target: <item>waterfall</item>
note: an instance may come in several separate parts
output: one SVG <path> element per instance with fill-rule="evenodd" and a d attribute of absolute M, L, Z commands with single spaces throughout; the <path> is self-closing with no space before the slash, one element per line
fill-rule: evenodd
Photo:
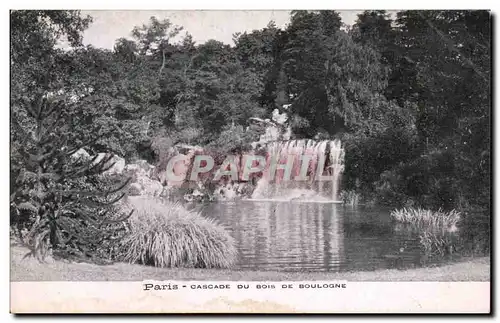
<path fill-rule="evenodd" d="M 339 192 L 338 191 L 341 175 L 344 169 L 344 151 L 341 145 L 340 139 L 330 142 L 330 159 L 331 163 L 329 167 L 334 178 L 332 182 L 332 199 L 337 200 Z"/>
<path fill-rule="evenodd" d="M 255 199 L 316 199 L 337 201 L 340 179 L 344 166 L 344 151 L 339 140 L 327 140 L 319 141 L 303 139 L 280 142 L 271 142 L 267 144 L 266 165 L 262 178 L 259 180 L 252 196 Z M 299 175 L 304 175 L 304 170 L 308 178 L 300 181 Z M 278 165 L 287 165 L 286 169 L 279 169 Z M 331 177 L 325 181 L 324 176 Z"/>

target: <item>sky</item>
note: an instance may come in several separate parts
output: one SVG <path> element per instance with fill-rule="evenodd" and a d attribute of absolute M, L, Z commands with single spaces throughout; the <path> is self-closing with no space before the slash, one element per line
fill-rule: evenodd
<path fill-rule="evenodd" d="M 284 27 L 289 21 L 289 11 L 277 10 L 243 11 L 197 11 L 193 10 L 179 11 L 106 11 L 102 10 L 94 11 L 85 11 L 81 14 L 87 14 L 93 17 L 93 23 L 84 34 L 84 43 L 103 48 L 112 49 L 116 39 L 123 37 L 129 37 L 133 28 L 138 25 L 147 24 L 151 16 L 155 16 L 160 19 L 167 18 L 174 24 L 181 26 L 192 35 L 195 43 L 203 43 L 211 38 L 232 45 L 232 35 L 237 32 L 251 31 L 264 28 L 273 19 L 278 27 Z M 352 26 L 360 11 L 339 11 L 343 22 Z"/>

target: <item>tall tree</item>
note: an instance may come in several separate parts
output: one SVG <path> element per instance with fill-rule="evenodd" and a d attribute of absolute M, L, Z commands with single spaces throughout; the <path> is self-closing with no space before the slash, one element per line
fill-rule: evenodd
<path fill-rule="evenodd" d="M 264 84 L 259 100 L 260 105 L 273 109 L 276 107 L 280 108 L 282 104 L 276 104 L 277 94 L 277 86 L 280 70 L 279 56 L 281 51 L 279 39 L 281 31 L 276 25 L 274 21 L 270 21 L 266 27 L 260 30 L 255 30 L 250 33 L 245 32 L 235 34 L 233 38 L 238 59 L 241 63 L 244 69 L 253 71 Z"/>
<path fill-rule="evenodd" d="M 11 79 L 11 124 L 12 130 L 11 179 L 11 222 L 20 229 L 24 227 L 30 232 L 19 234 L 36 256 L 43 256 L 49 249 L 76 253 L 85 256 L 95 256 L 105 249 L 105 243 L 116 234 L 121 222 L 126 216 L 121 217 L 113 205 L 121 198 L 120 191 L 127 183 L 111 188 L 115 183 L 107 183 L 98 176 L 109 164 L 111 156 L 104 158 L 99 162 L 95 159 L 89 161 L 73 157 L 73 153 L 90 141 L 97 140 L 97 136 L 87 136 L 78 125 L 71 122 L 81 96 L 93 90 L 85 84 L 81 84 L 73 78 L 79 68 L 72 63 L 72 53 L 55 48 L 58 40 L 65 35 L 76 46 L 80 45 L 81 33 L 88 23 L 89 19 L 80 17 L 77 11 L 16 11 L 11 13 L 12 38 L 11 55 L 14 75 Z M 26 39 L 33 39 L 33 46 L 22 46 Z"/>
<path fill-rule="evenodd" d="M 293 113 L 299 118 L 293 119 L 299 121 L 295 128 L 295 132 L 300 136 L 312 137 L 321 132 L 331 135 L 361 126 L 368 127 L 375 125 L 381 110 L 380 104 L 383 100 L 380 94 L 385 85 L 387 73 L 384 66 L 380 64 L 380 57 L 373 49 L 353 42 L 347 33 L 341 30 L 341 22 L 338 13 L 332 12 L 300 12 L 293 12 L 291 22 L 286 31 L 286 42 L 282 54 L 283 70 L 286 75 L 287 87 L 287 93 L 291 99 Z"/>
<path fill-rule="evenodd" d="M 183 89 L 178 98 L 179 102 L 176 113 L 176 126 L 180 129 L 193 129 L 197 133 L 196 143 L 205 144 L 218 139 L 224 126 L 247 125 L 250 117 L 261 116 L 262 110 L 257 101 L 262 90 L 262 82 L 254 71 L 244 69 L 233 48 L 217 41 L 211 40 L 197 47 L 196 51 L 186 72 L 186 82 Z"/>
<path fill-rule="evenodd" d="M 417 88 L 413 90 L 418 94 L 414 99 L 418 106 L 418 128 L 422 139 L 425 143 L 428 151 L 436 150 L 441 154 L 450 153 L 454 156 L 451 171 L 447 174 L 443 174 L 441 180 L 450 183 L 446 189 L 456 192 L 451 201 L 457 204 L 461 200 L 480 201 L 484 206 L 489 196 L 490 135 L 490 70 L 491 17 L 488 11 L 403 11 L 398 14 L 397 22 L 400 32 L 400 46 L 405 49 L 405 54 L 415 64 Z M 458 186 L 453 188 L 452 179 L 458 180 Z"/>

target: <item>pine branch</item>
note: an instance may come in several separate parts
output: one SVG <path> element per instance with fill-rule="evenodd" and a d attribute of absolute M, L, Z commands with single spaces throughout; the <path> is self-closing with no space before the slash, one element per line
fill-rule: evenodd
<path fill-rule="evenodd" d="M 52 140 L 52 138 L 50 138 L 50 135 L 59 124 L 59 122 L 63 119 L 64 111 L 61 110 L 56 118 L 51 125 L 46 128 L 45 130 L 45 134 L 48 134 L 47 138 L 43 139 L 42 138 L 40 142 L 42 145 L 46 144 Z"/>
<path fill-rule="evenodd" d="M 53 104 L 53 105 L 43 116 L 43 118 L 49 118 L 57 109 L 61 107 L 66 103 L 65 100 L 59 100 L 61 101 L 56 101 L 52 102 Z M 62 108 L 60 111 L 60 113 L 61 115 L 64 111 Z"/>
<path fill-rule="evenodd" d="M 81 234 L 80 234 L 75 230 L 66 224 L 61 222 L 58 222 L 57 225 L 68 234 L 73 237 L 78 239 L 83 242 L 87 244 L 91 244 L 92 242 L 92 237 L 89 238 Z"/>
<path fill-rule="evenodd" d="M 129 184 L 132 179 L 131 177 L 128 177 L 124 182 L 122 185 L 120 185 L 116 188 L 112 190 L 107 191 L 107 194 L 113 194 L 117 192 L 122 190 L 123 189 Z"/>
<path fill-rule="evenodd" d="M 98 223 L 97 221 L 93 219 L 94 214 L 93 213 L 95 212 L 88 212 L 84 210 L 80 209 L 75 212 L 75 216 L 82 219 L 86 221 L 87 224 L 90 224 L 97 227 Z"/>
<path fill-rule="evenodd" d="M 117 219 L 105 219 L 101 224 L 101 225 L 108 224 L 118 223 L 123 222 L 129 219 L 133 214 L 135 210 L 130 210 L 132 211 L 128 214 L 123 215 L 125 216 L 120 217 Z"/>
<path fill-rule="evenodd" d="M 118 192 L 122 190 L 130 183 L 131 179 L 132 178 L 126 178 L 128 179 L 118 186 L 116 188 L 105 191 L 97 191 L 79 190 L 73 189 L 74 190 L 69 190 L 53 189 L 48 191 L 52 193 L 57 193 L 62 195 L 65 196 L 72 196 L 74 195 L 82 197 L 87 197 L 91 196 L 93 197 L 98 196 L 102 196 L 106 197 L 110 195 Z M 119 198 L 123 198 L 123 196 Z"/>
<path fill-rule="evenodd" d="M 12 124 L 16 127 L 16 131 L 20 132 L 21 136 L 20 143 L 21 148 L 30 138 L 31 136 L 31 133 L 26 132 L 19 123 L 19 122 L 15 116 L 12 116 L 11 119 Z"/>
<path fill-rule="evenodd" d="M 87 206 L 97 208 L 101 208 L 110 206 L 116 203 L 122 199 L 125 195 L 125 193 L 122 193 L 122 194 L 115 198 L 110 201 L 102 202 L 104 201 L 93 200 L 89 198 L 81 201 L 87 205 Z"/>
<path fill-rule="evenodd" d="M 84 175 L 96 175 L 101 174 L 110 168 L 103 166 L 110 161 L 113 157 L 112 155 L 108 155 L 103 158 L 98 162 L 95 161 L 99 158 L 99 155 L 95 155 L 92 159 L 81 166 L 77 169 L 67 172 L 63 173 L 62 178 L 67 179 L 80 177 Z M 115 164 L 113 163 L 112 167 Z"/>
<path fill-rule="evenodd" d="M 40 113 L 41 107 L 43 103 L 43 96 L 45 96 L 41 93 L 37 93 L 34 100 L 32 101 L 31 105 L 27 105 L 25 108 L 29 116 L 37 120 Z"/>
<path fill-rule="evenodd" d="M 78 150 L 83 148 L 87 146 L 90 146 L 96 143 L 99 139 L 99 138 L 95 137 L 97 138 L 92 138 L 88 139 L 81 144 L 70 149 L 68 151 L 65 155 L 70 156 L 77 152 Z M 102 126 L 99 126 L 95 131 L 95 133 L 100 133 Z"/>

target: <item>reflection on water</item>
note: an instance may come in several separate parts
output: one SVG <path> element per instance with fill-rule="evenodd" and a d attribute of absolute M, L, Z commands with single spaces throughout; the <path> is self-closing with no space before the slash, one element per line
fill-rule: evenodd
<path fill-rule="evenodd" d="M 346 207 L 334 204 L 306 203 L 246 202 L 239 202 L 207 204 L 203 209 L 202 214 L 215 219 L 226 228 L 235 239 L 239 253 L 237 268 L 259 270 L 311 271 L 340 271 L 373 270 L 383 268 L 404 268 L 418 266 L 429 262 L 420 245 L 418 233 L 397 226 L 391 222 L 388 209 L 370 209 Z M 467 231 L 467 235 L 477 240 L 477 235 Z M 437 259 L 437 262 L 448 261 L 449 258 Z"/>

